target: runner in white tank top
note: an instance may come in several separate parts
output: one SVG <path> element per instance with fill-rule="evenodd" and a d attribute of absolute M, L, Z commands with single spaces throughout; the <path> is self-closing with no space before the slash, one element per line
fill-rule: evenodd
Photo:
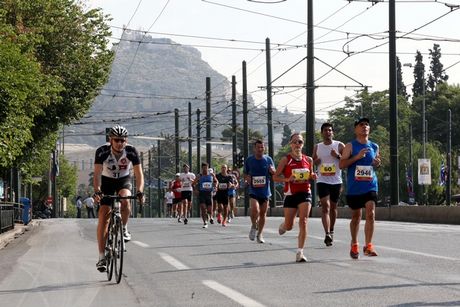
<path fill-rule="evenodd" d="M 324 123 L 321 127 L 321 134 L 324 142 L 319 143 L 314 146 L 313 155 L 314 164 L 317 165 L 318 171 L 317 188 L 322 208 L 322 222 L 325 233 L 324 243 L 328 246 L 332 245 L 333 239 L 334 227 L 337 216 L 337 204 L 340 195 L 342 182 L 342 173 L 339 164 L 341 154 L 345 146 L 342 142 L 333 140 L 333 126 L 329 123 Z"/>

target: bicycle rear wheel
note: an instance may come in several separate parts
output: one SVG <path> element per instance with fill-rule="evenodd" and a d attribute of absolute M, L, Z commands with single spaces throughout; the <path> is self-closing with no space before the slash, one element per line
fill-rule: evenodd
<path fill-rule="evenodd" d="M 113 270 L 114 264 L 113 259 L 114 257 L 113 252 L 114 248 L 113 244 L 114 240 L 113 235 L 113 224 L 112 219 L 109 224 L 107 238 L 105 249 L 105 254 L 107 269 L 107 277 L 108 281 L 111 281 L 113 274 Z"/>
<path fill-rule="evenodd" d="M 115 227 L 113 235 L 113 256 L 112 258 L 114 269 L 116 283 L 120 283 L 122 275 L 123 263 L 123 258 L 125 246 L 123 235 L 123 229 L 122 224 L 121 217 L 117 216 L 115 220 Z"/>

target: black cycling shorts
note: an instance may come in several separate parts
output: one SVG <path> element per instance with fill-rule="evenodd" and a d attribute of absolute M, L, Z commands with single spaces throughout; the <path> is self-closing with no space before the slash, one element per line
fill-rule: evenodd
<path fill-rule="evenodd" d="M 113 195 L 118 194 L 119 190 L 125 189 L 132 190 L 131 178 L 132 177 L 128 176 L 121 178 L 110 178 L 105 176 L 101 176 L 101 192 L 105 195 Z M 110 205 L 114 201 L 110 199 L 103 197 L 101 200 L 100 205 Z"/>
<path fill-rule="evenodd" d="M 203 204 L 207 206 L 212 206 L 212 192 L 199 191 L 199 204 L 201 205 Z"/>
<path fill-rule="evenodd" d="M 192 191 L 182 191 L 181 194 L 181 199 L 183 200 L 185 199 L 189 201 L 189 203 L 192 199 Z"/>
<path fill-rule="evenodd" d="M 217 192 L 216 195 L 216 200 L 218 204 L 222 204 L 222 205 L 226 206 L 228 205 L 229 199 L 227 191 L 226 190 L 222 192 Z"/>

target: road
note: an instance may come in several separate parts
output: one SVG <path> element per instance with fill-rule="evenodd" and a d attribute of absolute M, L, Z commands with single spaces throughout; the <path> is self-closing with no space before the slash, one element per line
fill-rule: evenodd
<path fill-rule="evenodd" d="M 312 218 L 309 222 L 309 234 L 305 253 L 309 260 L 307 263 L 295 263 L 297 228 L 280 237 L 277 232 L 281 217 L 269 217 L 265 234 L 266 244 L 259 244 L 248 239 L 249 217 L 238 217 L 226 228 L 214 224 L 203 230 L 198 219 L 192 219 L 188 225 L 179 224 L 175 219 L 131 219 L 129 227 L 134 240 L 127 244 L 123 281 L 119 284 L 106 281 L 106 274 L 98 272 L 95 267 L 97 256 L 95 235 L 96 221 L 87 219 L 60 219 L 44 220 L 0 251 L 0 306 L 191 306 L 460 306 L 460 226 L 387 222 L 376 222 L 376 232 L 374 240 L 379 256 L 354 260 L 349 257 L 349 244 L 348 219 L 339 219 L 336 225 L 334 246 L 326 247 L 323 242 L 323 233 L 320 219 Z M 360 242 L 363 242 L 363 223 L 360 232 Z"/>

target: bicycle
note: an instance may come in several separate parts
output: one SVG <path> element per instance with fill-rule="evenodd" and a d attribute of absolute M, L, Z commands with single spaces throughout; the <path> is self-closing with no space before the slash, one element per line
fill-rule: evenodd
<path fill-rule="evenodd" d="M 113 273 L 115 273 L 115 280 L 117 284 L 121 281 L 123 266 L 123 257 L 125 250 L 125 243 L 123 237 L 123 230 L 122 219 L 120 209 L 122 199 L 137 199 L 137 196 L 127 196 L 111 195 L 109 196 L 102 196 L 111 200 L 111 212 L 106 243 L 105 246 L 105 256 L 107 268 L 107 277 L 108 281 L 112 281 Z"/>

